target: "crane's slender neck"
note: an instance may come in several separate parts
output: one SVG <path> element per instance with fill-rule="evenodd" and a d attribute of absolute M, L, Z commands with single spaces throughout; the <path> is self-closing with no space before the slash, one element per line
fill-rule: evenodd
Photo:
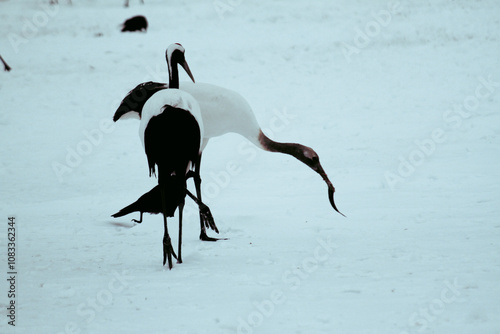
<path fill-rule="evenodd" d="M 170 66 L 171 72 L 169 78 L 169 88 L 174 88 L 178 89 L 179 87 L 179 77 L 178 66 L 176 62 L 174 62 L 170 64 Z"/>
<path fill-rule="evenodd" d="M 261 131 L 259 131 L 258 139 L 262 149 L 272 152 L 278 152 L 288 154 L 292 156 L 305 163 L 304 158 L 304 146 L 300 144 L 292 143 L 282 143 L 274 141 L 269 138 Z"/>

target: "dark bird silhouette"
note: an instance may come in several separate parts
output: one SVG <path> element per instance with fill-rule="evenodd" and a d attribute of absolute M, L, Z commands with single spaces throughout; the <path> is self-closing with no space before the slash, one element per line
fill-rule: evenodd
<path fill-rule="evenodd" d="M 122 24 L 122 28 L 121 32 L 125 32 L 128 31 L 132 32 L 137 31 L 147 31 L 148 26 L 148 22 L 146 18 L 142 15 L 138 15 L 128 19 Z"/>
<path fill-rule="evenodd" d="M 124 216 L 133 212 L 140 211 L 140 220 L 133 219 L 131 220 L 137 223 L 142 223 L 143 217 L 144 212 L 152 214 L 158 214 L 162 212 L 161 194 L 159 184 L 152 189 L 148 192 L 143 195 L 133 203 L 123 208 L 116 213 L 111 216 L 115 218 Z M 179 196 L 176 197 L 174 193 L 174 196 L 170 196 L 170 198 L 167 198 L 167 206 L 166 211 L 169 217 L 173 216 L 173 214 L 180 203 Z"/>
<path fill-rule="evenodd" d="M 11 69 L 11 68 L 5 61 L 1 55 L 0 54 L 0 59 L 4 66 L 4 70 L 6 71 L 10 71 Z"/>
<path fill-rule="evenodd" d="M 140 220 L 132 219 L 133 222 L 142 223 L 143 217 L 143 213 L 157 214 L 162 213 L 162 207 L 160 186 L 158 185 L 148 192 L 141 196 L 138 200 L 122 209 L 111 216 L 115 218 L 124 216 L 133 212 L 140 212 Z M 167 192 L 166 205 L 166 212 L 169 217 L 173 217 L 175 211 L 182 201 L 179 191 Z M 186 194 L 196 202 L 201 207 L 200 211 L 204 217 L 204 220 L 208 222 L 213 221 L 213 217 L 208 206 L 201 202 L 188 190 L 186 190 Z"/>

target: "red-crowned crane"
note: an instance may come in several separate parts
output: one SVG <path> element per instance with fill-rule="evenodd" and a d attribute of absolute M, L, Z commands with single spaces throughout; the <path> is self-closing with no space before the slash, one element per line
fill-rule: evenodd
<path fill-rule="evenodd" d="M 164 223 L 163 254 L 163 265 L 168 260 L 169 269 L 172 269 L 172 256 L 182 263 L 181 249 L 182 245 L 182 218 L 187 186 L 186 181 L 189 171 L 193 168 L 199 157 L 203 134 L 203 125 L 199 106 L 196 100 L 189 94 L 178 89 L 163 89 L 158 91 L 149 90 L 152 95 L 147 100 L 143 107 L 139 130 L 139 134 L 144 147 L 148 162 L 150 176 L 156 174 L 156 167 L 160 193 Z M 168 231 L 167 218 L 172 216 L 178 206 L 179 225 L 178 256 L 174 252 Z"/>
<path fill-rule="evenodd" d="M 291 155 L 308 166 L 321 176 L 327 185 L 330 204 L 339 213 L 343 215 L 337 208 L 334 201 L 334 195 L 335 189 L 320 163 L 318 154 L 312 148 L 296 143 L 281 143 L 273 141 L 263 133 L 249 104 L 239 93 L 219 86 L 205 83 L 196 83 L 184 82 L 180 83 L 180 89 L 189 93 L 199 102 L 204 125 L 204 136 L 201 151 L 205 148 L 210 138 L 216 137 L 231 132 L 240 134 L 258 147 L 266 151 L 283 153 Z M 112 120 L 116 121 L 124 117 L 136 117 L 141 118 L 141 110 L 135 106 L 136 102 L 126 98 L 122 101 Z M 201 196 L 199 172 L 201 157 L 200 153 L 199 161 L 195 167 L 195 183 L 198 198 L 201 202 Z M 200 223 L 202 227 L 201 240 L 218 240 L 205 236 L 203 224 L 200 217 Z M 167 65 L 170 62 L 167 48 Z"/>

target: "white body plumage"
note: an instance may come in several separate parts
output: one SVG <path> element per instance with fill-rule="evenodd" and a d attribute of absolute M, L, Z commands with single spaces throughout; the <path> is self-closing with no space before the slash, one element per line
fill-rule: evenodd
<path fill-rule="evenodd" d="M 260 127 L 248 102 L 237 92 L 215 85 L 204 83 L 180 82 L 180 89 L 185 91 L 193 96 L 199 104 L 204 125 L 204 129 L 202 151 L 209 139 L 215 137 L 231 132 L 237 133 L 247 138 L 254 144 L 261 147 L 258 139 L 259 135 Z"/>

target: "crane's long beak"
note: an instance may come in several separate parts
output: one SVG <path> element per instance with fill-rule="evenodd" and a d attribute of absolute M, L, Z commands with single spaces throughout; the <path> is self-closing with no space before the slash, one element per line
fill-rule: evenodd
<path fill-rule="evenodd" d="M 334 191 L 335 191 L 334 187 L 330 184 L 328 187 L 328 194 L 330 202 L 335 211 L 336 211 L 343 216 L 346 217 L 345 215 L 338 210 L 335 204 L 334 199 Z"/>
<path fill-rule="evenodd" d="M 328 177 L 321 166 L 317 172 L 321 175 L 321 176 L 326 183 L 327 183 L 328 189 L 328 194 L 330 203 L 334 209 L 336 211 L 343 216 L 346 217 L 345 215 L 338 210 L 334 201 L 334 195 L 335 189 L 334 187 L 328 178 Z"/>
<path fill-rule="evenodd" d="M 193 82 L 194 83 L 195 83 L 195 79 L 194 78 L 186 61 L 184 60 L 183 62 L 179 63 L 184 69 L 187 73 Z"/>

